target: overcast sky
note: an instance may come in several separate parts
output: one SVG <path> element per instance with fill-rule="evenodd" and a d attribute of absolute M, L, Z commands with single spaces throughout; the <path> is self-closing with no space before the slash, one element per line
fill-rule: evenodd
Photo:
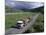
<path fill-rule="evenodd" d="M 28 8 L 29 9 L 36 8 L 40 7 L 44 5 L 43 2 L 24 2 L 20 1 L 22 2 L 18 2 L 15 0 L 16 1 L 12 0 L 6 0 L 5 2 L 7 3 L 5 4 L 11 7 L 22 8 Z"/>

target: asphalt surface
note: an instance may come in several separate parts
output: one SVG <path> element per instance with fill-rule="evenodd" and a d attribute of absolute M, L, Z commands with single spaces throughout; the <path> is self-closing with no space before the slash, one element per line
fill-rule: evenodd
<path fill-rule="evenodd" d="M 30 14 L 28 13 L 5 13 L 5 16 L 9 15 L 18 14 Z M 33 12 L 32 14 L 34 14 Z"/>
<path fill-rule="evenodd" d="M 27 25 L 21 29 L 14 28 L 10 28 L 9 30 L 5 32 L 5 35 L 9 35 L 16 34 L 21 34 L 27 30 L 27 29 L 31 28 L 34 23 L 39 15 L 40 14 L 35 14 L 37 15 L 32 16 L 32 20 L 29 24 L 28 22 Z"/>
<path fill-rule="evenodd" d="M 6 17 L 8 15 L 19 14 L 25 14 L 23 13 L 5 13 Z M 29 13 L 24 13 L 27 14 Z"/>

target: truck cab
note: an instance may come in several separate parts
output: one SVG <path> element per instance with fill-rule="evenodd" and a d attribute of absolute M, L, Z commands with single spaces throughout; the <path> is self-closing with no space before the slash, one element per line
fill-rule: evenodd
<path fill-rule="evenodd" d="M 16 27 L 19 28 L 19 29 L 24 27 L 24 22 L 22 21 L 17 21 Z"/>

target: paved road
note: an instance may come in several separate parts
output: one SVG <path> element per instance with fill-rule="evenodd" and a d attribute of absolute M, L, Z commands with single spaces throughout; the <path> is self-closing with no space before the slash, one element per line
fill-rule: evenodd
<path fill-rule="evenodd" d="M 30 14 L 28 13 L 5 13 L 6 17 L 8 15 L 20 14 Z M 32 14 L 34 14 L 33 12 Z"/>
<path fill-rule="evenodd" d="M 36 19 L 39 15 L 40 14 L 36 14 L 36 15 L 32 17 L 32 21 L 26 25 L 23 29 L 12 28 L 8 29 L 10 30 L 6 32 L 5 35 L 17 34 L 21 34 L 27 30 L 27 29 L 31 28 L 34 23 L 36 20 Z"/>
<path fill-rule="evenodd" d="M 23 13 L 5 13 L 6 17 L 8 15 L 19 14 L 25 14 Z M 27 14 L 29 13 L 24 13 Z"/>
<path fill-rule="evenodd" d="M 16 13 L 5 13 L 6 17 L 8 15 L 18 14 Z"/>

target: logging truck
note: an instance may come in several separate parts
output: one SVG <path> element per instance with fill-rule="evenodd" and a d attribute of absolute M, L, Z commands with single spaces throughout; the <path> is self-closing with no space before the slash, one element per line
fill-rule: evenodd
<path fill-rule="evenodd" d="M 20 29 L 26 26 L 27 24 L 28 23 L 29 23 L 31 19 L 29 18 L 25 19 L 22 19 L 17 21 L 16 28 Z"/>

